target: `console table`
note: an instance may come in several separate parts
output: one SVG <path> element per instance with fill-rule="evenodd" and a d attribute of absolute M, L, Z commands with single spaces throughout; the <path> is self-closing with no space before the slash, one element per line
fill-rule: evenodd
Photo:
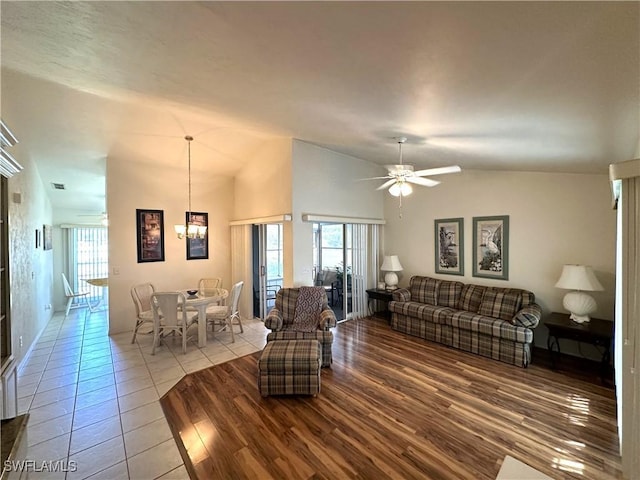
<path fill-rule="evenodd" d="M 388 304 L 392 299 L 392 292 L 385 289 L 370 289 L 366 290 L 368 297 L 368 305 L 369 311 L 374 315 L 378 315 L 390 321 L 391 317 L 391 313 L 388 309 Z M 375 301 L 379 301 L 384 303 L 384 309 L 378 312 L 376 312 L 372 306 Z"/>
<path fill-rule="evenodd" d="M 601 377 L 603 381 L 608 373 L 610 367 L 611 353 L 610 354 L 613 335 L 613 322 L 601 319 L 591 318 L 590 322 L 580 324 L 575 322 L 570 319 L 568 314 L 553 312 L 544 319 L 544 325 L 548 328 L 549 332 L 547 343 L 547 347 L 551 354 L 552 368 L 556 369 L 556 358 L 560 356 L 560 345 L 559 341 L 561 338 L 574 340 L 580 342 L 588 343 L 603 349 L 601 361 Z"/>

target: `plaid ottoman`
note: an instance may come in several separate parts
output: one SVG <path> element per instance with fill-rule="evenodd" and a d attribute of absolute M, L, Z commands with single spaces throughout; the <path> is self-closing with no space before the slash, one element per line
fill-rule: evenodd
<path fill-rule="evenodd" d="M 258 386 L 262 396 L 275 395 L 315 395 L 320 393 L 322 353 L 321 344 L 316 340 L 276 340 L 267 343 L 258 362 L 259 373 L 258 378 Z"/>

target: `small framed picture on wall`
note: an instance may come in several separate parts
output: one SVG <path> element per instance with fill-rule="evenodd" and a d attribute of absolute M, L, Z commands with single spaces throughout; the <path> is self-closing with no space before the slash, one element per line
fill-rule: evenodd
<path fill-rule="evenodd" d="M 164 231 L 163 210 L 156 210 L 136 209 L 136 219 L 137 229 L 136 233 L 137 239 L 137 249 L 138 263 L 165 261 L 164 242 Z"/>
<path fill-rule="evenodd" d="M 508 280 L 509 224 L 509 216 L 493 216 L 489 217 L 473 217 L 473 276 L 478 277 Z"/>
<path fill-rule="evenodd" d="M 204 212 L 186 212 L 186 223 L 206 228 L 206 231 L 202 237 L 190 238 L 187 237 L 186 242 L 186 254 L 187 260 L 202 259 L 208 259 L 208 227 L 208 213 Z"/>
<path fill-rule="evenodd" d="M 436 219 L 434 222 L 435 244 L 435 272 L 441 274 L 464 275 L 464 245 L 463 218 L 450 218 L 448 219 Z"/>

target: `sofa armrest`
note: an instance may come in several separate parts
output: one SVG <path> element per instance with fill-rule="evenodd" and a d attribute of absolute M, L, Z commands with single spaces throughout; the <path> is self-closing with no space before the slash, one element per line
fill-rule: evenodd
<path fill-rule="evenodd" d="M 320 316 L 319 327 L 322 330 L 330 330 L 328 329 L 337 326 L 337 320 L 335 314 L 332 309 L 328 308 L 323 309 Z"/>
<path fill-rule="evenodd" d="M 283 325 L 283 320 L 282 313 L 276 308 L 274 308 L 269 311 L 264 323 L 265 327 L 273 331 L 278 331 L 282 329 Z"/>
<path fill-rule="evenodd" d="M 531 329 L 537 327 L 542 317 L 542 310 L 540 306 L 535 303 L 531 303 L 520 310 L 513 316 L 512 322 L 514 325 Z"/>
<path fill-rule="evenodd" d="M 411 300 L 411 295 L 409 290 L 408 289 L 400 288 L 401 289 L 397 289 L 392 292 L 392 300 L 395 301 L 402 302 L 406 302 Z"/>

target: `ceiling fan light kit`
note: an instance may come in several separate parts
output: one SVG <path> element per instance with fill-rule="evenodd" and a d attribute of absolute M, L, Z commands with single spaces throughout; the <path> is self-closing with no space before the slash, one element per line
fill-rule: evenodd
<path fill-rule="evenodd" d="M 395 197 L 403 196 L 407 196 L 411 194 L 413 190 L 410 184 L 406 182 L 395 182 L 388 190 L 391 195 Z"/>
<path fill-rule="evenodd" d="M 385 166 L 388 172 L 386 176 L 376 178 L 387 179 L 387 181 L 378 187 L 377 190 L 383 190 L 388 188 L 389 193 L 393 196 L 402 198 L 411 194 L 413 190 L 411 184 L 429 187 L 437 186 L 441 182 L 424 177 L 429 176 L 460 172 L 461 168 L 456 165 L 415 171 L 413 165 L 403 164 L 402 145 L 407 141 L 407 137 L 396 137 L 395 139 L 399 146 L 399 159 L 398 164 Z"/>

